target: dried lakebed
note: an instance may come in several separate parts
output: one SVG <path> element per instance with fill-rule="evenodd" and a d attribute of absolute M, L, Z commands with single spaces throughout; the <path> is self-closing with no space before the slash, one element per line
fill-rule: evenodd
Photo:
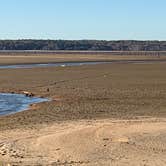
<path fill-rule="evenodd" d="M 31 104 L 33 104 L 49 101 L 49 99 L 36 97 L 28 97 L 22 94 L 18 94 L 4 93 L 0 93 L 0 116 L 7 115 L 15 113 L 22 111 L 27 110 Z"/>

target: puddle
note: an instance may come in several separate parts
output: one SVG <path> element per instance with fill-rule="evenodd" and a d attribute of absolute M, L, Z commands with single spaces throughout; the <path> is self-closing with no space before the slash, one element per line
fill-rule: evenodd
<path fill-rule="evenodd" d="M 48 63 L 32 64 L 26 64 L 10 65 L 0 65 L 0 69 L 10 69 L 25 68 L 30 68 L 45 67 L 55 67 L 62 66 L 60 67 L 71 66 L 76 66 L 87 65 L 91 65 L 100 64 L 111 63 L 109 62 L 58 62 L 56 63 Z"/>
<path fill-rule="evenodd" d="M 0 93 L 0 116 L 2 115 L 6 115 L 11 114 L 22 111 L 27 110 L 30 105 L 33 104 L 43 102 L 49 101 L 49 100 L 45 98 L 31 97 L 26 97 L 25 95 L 21 94 L 16 94 L 4 93 Z"/>

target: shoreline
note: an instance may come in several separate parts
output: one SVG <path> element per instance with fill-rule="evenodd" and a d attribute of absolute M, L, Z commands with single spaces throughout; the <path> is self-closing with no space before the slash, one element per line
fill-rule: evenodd
<path fill-rule="evenodd" d="M 39 104 L 53 101 L 53 99 L 44 97 L 42 95 L 42 97 L 38 95 L 34 95 L 34 93 L 33 96 L 28 96 L 23 92 L 18 92 L 20 93 L 16 92 L 0 92 L 1 95 L 2 93 L 5 94 L 11 94 L 15 95 L 13 94 L 20 95 L 24 95 L 26 99 L 26 97 L 28 97 L 33 99 L 34 98 L 46 99 L 48 101 L 43 101 L 31 104 L 27 104 L 29 105 L 25 108 L 21 110 L 17 111 L 2 115 L 0 115 L 1 118 L 9 116 L 16 115 L 18 113 L 26 111 L 35 110 L 36 108 L 40 108 L 39 105 Z M 29 94 L 32 94 L 32 93 L 29 92 Z M 55 102 L 55 99 L 54 100 Z"/>
<path fill-rule="evenodd" d="M 159 54 L 149 55 L 150 54 L 144 55 L 135 54 L 133 55 L 116 55 L 109 53 L 110 54 L 105 54 L 101 52 L 99 53 L 94 54 L 88 53 L 89 54 L 83 53 L 70 54 L 64 53 L 59 54 L 53 53 L 41 53 L 43 54 L 37 53 L 32 53 L 34 52 L 27 53 L 22 52 L 20 53 L 10 53 L 7 55 L 0 53 L 0 58 L 1 60 L 0 65 L 11 65 L 26 64 L 30 64 L 51 63 L 49 64 L 53 63 L 70 62 L 68 63 L 77 62 L 83 62 L 81 61 L 88 62 L 100 62 L 104 61 L 109 62 L 137 60 L 166 60 L 166 56 L 162 55 L 163 56 L 156 56 Z"/>
<path fill-rule="evenodd" d="M 128 63 L 132 64 L 137 63 L 141 63 L 146 64 L 154 62 L 164 62 L 162 63 L 166 62 L 166 59 L 146 59 L 140 60 L 142 59 L 138 60 L 140 59 L 136 60 L 138 59 L 134 60 L 91 60 L 83 61 L 85 60 L 75 61 L 62 61 L 48 62 L 46 61 L 45 63 L 41 62 L 36 62 L 38 63 L 34 62 L 35 63 L 31 62 L 17 63 L 13 63 L 1 64 L 0 62 L 0 66 L 6 66 L 25 65 L 25 66 L 28 65 L 33 65 L 37 64 L 35 65 L 44 64 L 49 65 L 54 64 L 69 63 L 69 64 L 74 63 L 72 64 L 77 63 L 91 63 L 89 62 L 96 63 L 105 63 L 120 64 L 128 64 Z M 28 68 L 32 68 L 34 67 L 30 67 Z M 41 65 L 40 67 L 42 68 Z M 53 67 L 55 66 L 50 66 Z M 57 67 L 59 67 L 58 65 Z"/>

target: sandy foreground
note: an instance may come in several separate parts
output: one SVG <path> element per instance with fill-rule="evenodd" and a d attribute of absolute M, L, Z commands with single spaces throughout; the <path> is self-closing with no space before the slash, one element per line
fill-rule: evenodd
<path fill-rule="evenodd" d="M 11 162 L 12 164 L 19 165 L 123 165 L 147 165 L 151 166 L 162 165 L 166 165 L 166 119 L 145 119 L 147 118 L 133 121 L 125 120 L 121 121 L 115 120 L 103 120 L 93 121 L 95 120 L 86 121 L 68 122 L 46 126 L 39 130 L 22 130 L 2 131 L 0 138 L 0 160 L 5 161 L 6 165 Z"/>
<path fill-rule="evenodd" d="M 34 105 L 29 110 L 12 115 L 0 117 L 0 165 L 68 165 L 90 165 L 95 166 L 106 165 L 126 166 L 124 165 L 161 166 L 166 165 L 166 103 L 166 63 L 155 62 L 147 64 L 105 64 L 88 66 L 35 68 L 31 69 L 4 69 L 0 70 L 0 92 L 10 92 L 21 93 L 25 91 L 33 92 L 37 96 L 41 96 L 53 99 L 52 101 Z M 11 64 L 10 59 L 3 56 L 3 60 L 1 64 Z M 20 63 L 27 63 L 24 58 L 16 57 L 20 59 Z M 33 61 L 33 58 L 28 57 L 29 61 Z M 35 62 L 39 61 L 37 56 Z M 48 62 L 48 59 L 41 61 Z"/>

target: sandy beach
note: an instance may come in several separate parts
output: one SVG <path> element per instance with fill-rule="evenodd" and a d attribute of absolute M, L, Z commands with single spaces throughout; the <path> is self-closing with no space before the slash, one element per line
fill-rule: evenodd
<path fill-rule="evenodd" d="M 0 165 L 89 165 L 87 166 L 110 165 L 153 165 L 166 165 L 165 155 L 166 155 L 166 103 L 166 67 L 165 63 L 154 62 L 147 64 L 105 64 L 78 66 L 62 67 L 31 68 L 27 69 L 0 69 L 0 92 L 8 92 L 21 93 L 25 91 L 31 92 L 36 96 L 51 98 L 52 101 L 42 103 L 31 106 L 29 110 L 17 113 L 17 114 L 0 117 Z M 1 55 L 2 60 L 0 64 L 9 64 L 39 62 L 41 63 L 63 61 L 63 55 L 60 59 L 54 55 L 47 59 L 46 56 L 41 57 L 33 56 L 24 57 L 24 55 L 11 58 Z M 97 55 L 93 58 L 87 56 L 80 58 L 68 57 L 66 61 L 99 60 L 108 60 L 102 55 Z"/>
<path fill-rule="evenodd" d="M 153 166 L 160 165 L 165 165 L 166 163 L 165 157 L 166 153 L 165 146 L 166 148 L 165 139 L 166 133 L 165 126 L 166 122 L 165 119 L 148 119 L 135 120 L 112 120 L 108 119 L 102 120 L 89 120 L 75 121 L 59 123 L 47 126 L 43 125 L 41 129 L 37 130 L 33 129 L 29 130 L 7 130 L 2 132 L 0 137 L 1 141 L 0 148 L 0 153 L 3 157 L 6 163 L 11 163 L 17 165 L 91 165 L 149 165 Z"/>

